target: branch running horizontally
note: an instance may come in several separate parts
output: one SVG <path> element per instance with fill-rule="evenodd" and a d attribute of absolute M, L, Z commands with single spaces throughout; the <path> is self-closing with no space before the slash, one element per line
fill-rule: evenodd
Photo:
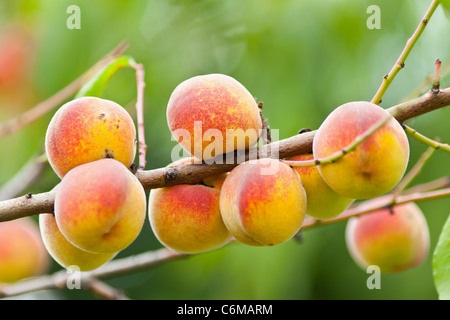
<path fill-rule="evenodd" d="M 217 159 L 216 163 L 208 164 L 191 164 L 174 166 L 169 168 L 162 168 L 151 170 L 138 170 L 136 176 L 146 190 L 182 184 L 192 184 L 197 183 L 210 176 L 230 171 L 239 164 L 237 160 L 231 163 L 221 162 Z M 0 222 L 43 213 L 53 213 L 53 209 L 55 190 L 49 192 L 32 195 L 29 197 L 24 196 L 4 201 L 0 201 Z M 391 114 L 395 114 L 395 118 L 401 123 L 407 120 L 443 107 L 450 105 L 450 87 L 436 92 L 429 92 L 420 97 L 387 109 Z M 254 159 L 268 157 L 272 154 L 270 150 L 278 150 L 277 154 L 280 159 L 287 158 L 311 152 L 315 131 L 310 131 L 292 137 L 255 148 L 250 149 L 247 153 L 245 159 Z"/>
<path fill-rule="evenodd" d="M 111 278 L 137 271 L 184 257 L 188 258 L 190 255 L 176 252 L 167 248 L 161 248 L 161 249 L 150 251 L 127 257 L 111 261 L 97 269 L 89 272 L 83 272 L 81 276 L 89 290 L 89 285 L 96 284 L 100 284 L 101 291 L 100 295 L 108 299 L 118 299 L 123 298 L 117 290 L 112 290 L 97 280 Z M 0 287 L 0 298 L 5 297 L 10 297 L 41 290 L 56 289 L 64 288 L 72 273 L 62 270 L 50 275 L 44 275 L 33 278 L 23 280 L 17 283 Z M 343 221 L 355 216 L 385 208 L 392 205 L 392 195 L 386 195 L 380 197 L 365 201 L 357 205 L 352 206 L 337 217 L 332 219 L 324 220 L 319 220 L 312 218 L 306 218 L 302 225 L 301 230 L 305 230 L 320 226 Z M 403 192 L 399 195 L 395 197 L 395 204 L 400 204 L 413 201 L 416 202 L 450 196 L 449 179 L 440 179 L 426 184 L 416 186 Z M 435 188 L 441 188 L 446 187 L 445 189 L 433 190 Z"/>

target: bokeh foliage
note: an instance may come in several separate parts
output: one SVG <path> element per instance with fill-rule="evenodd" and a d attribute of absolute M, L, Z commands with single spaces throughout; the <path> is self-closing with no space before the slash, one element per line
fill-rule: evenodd
<path fill-rule="evenodd" d="M 429 5 L 429 1 L 417 0 L 326 1 L 300 0 L 205 0 L 201 1 L 187 0 L 69 0 L 60 1 L 38 0 L 0 0 L 0 33 L 8 32 L 12 25 L 19 25 L 31 35 L 29 78 L 10 96 L 0 90 L 0 122 L 9 119 L 56 92 L 77 77 L 121 41 L 125 39 L 131 43 L 127 52 L 146 67 L 145 117 L 148 169 L 167 166 L 174 144 L 166 123 L 165 110 L 171 91 L 182 81 L 198 74 L 223 73 L 236 77 L 260 101 L 264 101 L 264 113 L 273 129 L 279 129 L 279 139 L 294 135 L 303 127 L 315 129 L 334 108 L 348 101 L 371 100 L 384 75 L 389 71 Z M 108 280 L 109 284 L 124 290 L 129 297 L 137 299 L 437 299 L 431 268 L 431 253 L 420 267 L 398 274 L 381 276 L 381 290 L 369 290 L 366 286 L 367 274 L 352 261 L 345 246 L 344 236 L 345 222 L 304 231 L 301 244 L 293 240 L 275 247 L 260 248 L 234 244 L 222 249 L 167 263 L 151 269 Z M 444 63 L 450 60 L 449 22 L 439 7 L 419 41 L 383 99 L 382 106 L 387 108 L 398 103 L 434 72 L 434 62 L 438 57 Z M 53 111 L 21 131 L 0 139 L 0 185 L 6 181 L 33 155 L 42 151 L 46 128 Z M 117 74 L 106 87 L 103 97 L 121 103 L 134 117 L 135 113 L 136 84 L 133 70 L 126 68 Z M 450 139 L 449 123 L 450 109 L 446 107 L 408 122 L 418 131 L 433 138 L 437 136 L 448 143 Z M 432 251 L 449 212 L 450 202 L 450 198 L 418 203 L 424 212 L 430 228 Z M 427 182 L 450 173 L 449 154 L 437 151 L 414 182 Z M 122 257 L 162 247 L 153 235 L 148 220 L 139 238 L 117 257 Z M 61 290 L 31 295 L 38 298 L 47 297 L 59 299 L 94 298 L 90 293 L 74 290 Z M 34 183 L 28 192 L 45 192 L 58 183 L 58 177 L 47 167 L 42 178 Z M 81 30 L 69 30 L 66 26 L 67 6 L 77 4 L 81 10 Z M 366 27 L 367 7 L 374 4 L 381 8 L 381 29 L 370 30 Z M 427 147 L 410 138 L 411 152 L 410 167 Z M 450 86 L 450 77 L 442 80 L 442 87 Z M 61 269 L 55 263 L 51 271 Z"/>

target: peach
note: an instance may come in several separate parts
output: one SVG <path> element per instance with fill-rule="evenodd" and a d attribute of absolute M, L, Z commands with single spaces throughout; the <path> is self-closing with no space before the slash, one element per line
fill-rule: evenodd
<path fill-rule="evenodd" d="M 262 125 L 259 109 L 254 98 L 243 85 L 233 78 L 222 74 L 209 74 L 194 77 L 186 80 L 177 86 L 170 96 L 167 108 L 167 118 L 169 128 L 173 136 L 180 145 L 192 155 L 200 159 L 210 159 L 220 154 L 237 150 L 244 150 L 256 144 L 260 136 Z"/>
<path fill-rule="evenodd" d="M 73 169 L 66 174 L 57 188 L 55 197 L 54 212 L 58 228 L 66 239 L 75 246 L 83 250 L 96 253 L 115 253 L 124 249 L 134 241 L 141 231 L 146 215 L 146 194 L 138 179 L 119 161 L 112 159 L 103 159 L 81 165 Z"/>
<path fill-rule="evenodd" d="M 19 90 L 23 89 L 23 85 L 28 82 L 31 74 L 34 51 L 33 39 L 32 35 L 24 28 L 18 25 L 10 25 L 3 29 L 0 34 L 0 89 L 2 94 L 8 94 L 10 90 L 15 94 L 24 93 Z"/>
<path fill-rule="evenodd" d="M 349 198 L 362 199 L 376 197 L 389 191 L 399 182 L 406 170 L 409 158 L 409 146 L 407 136 L 399 123 L 393 118 L 353 150 L 333 163 L 319 165 L 319 170 L 323 178 L 330 187 L 338 193 Z M 347 103 L 337 108 L 331 112 L 319 128 L 314 138 L 313 145 L 313 154 L 316 159 L 320 159 L 342 150 L 373 125 L 390 114 L 381 107 L 369 102 L 360 101 Z"/>
<path fill-rule="evenodd" d="M 0 223 L 0 282 L 7 283 L 12 283 L 30 277 L 45 273 L 48 269 L 50 262 L 50 258 L 45 248 L 39 232 L 39 228 L 37 224 L 29 218 L 21 218 L 19 219 Z"/>
<path fill-rule="evenodd" d="M 306 214 L 317 219 L 329 219 L 335 217 L 344 211 L 348 206 L 354 202 L 354 199 L 343 196 L 337 193 L 332 189 L 328 185 L 323 179 L 319 172 L 318 168 L 314 165 L 309 167 L 294 167 L 293 169 L 300 175 L 307 197 L 307 207 Z M 293 157 L 289 160 L 301 161 L 314 159 L 313 154 L 306 154 Z"/>
<path fill-rule="evenodd" d="M 113 253 L 94 253 L 85 251 L 78 248 L 71 244 L 60 232 L 53 214 L 40 214 L 39 219 L 39 224 L 42 238 L 45 246 L 48 252 L 58 264 L 65 268 L 75 265 L 79 268 L 80 271 L 87 271 L 94 270 L 112 259 L 117 254 Z"/>
<path fill-rule="evenodd" d="M 357 217 L 349 219 L 346 228 L 346 243 L 351 256 L 360 267 L 365 269 L 370 265 L 376 265 L 385 273 L 405 271 L 422 263 L 426 257 L 429 249 L 429 232 L 426 220 L 421 210 L 416 204 L 412 202 L 392 207 L 393 213 L 388 209 L 383 209 Z"/>
<path fill-rule="evenodd" d="M 56 112 L 51 120 L 47 130 L 45 143 L 48 160 L 55 172 L 62 177 L 71 169 L 82 164 L 105 158 L 114 158 L 128 167 L 133 163 L 136 151 L 136 130 L 132 119 L 125 109 L 113 101 L 92 97 L 83 97 L 71 101 L 65 104 Z"/>
<path fill-rule="evenodd" d="M 228 243 L 231 239 L 230 233 L 225 226 L 222 219 L 219 206 L 220 190 L 226 175 L 223 174 L 207 178 L 208 183 L 193 185 L 181 185 L 151 190 L 149 200 L 149 220 L 153 231 L 158 240 L 165 246 L 176 251 L 190 254 L 208 251 L 222 247 Z M 168 166 L 180 165 L 193 162 L 195 158 L 187 158 L 176 161 Z"/>
<path fill-rule="evenodd" d="M 231 171 L 223 184 L 220 197 L 220 208 L 223 219 L 231 234 L 238 240 L 246 244 L 257 246 L 267 246 L 279 244 L 290 239 L 299 231 L 305 215 L 307 203 L 306 194 L 298 174 L 288 166 L 275 159 L 259 159 L 261 160 L 250 161 L 240 164 Z"/>

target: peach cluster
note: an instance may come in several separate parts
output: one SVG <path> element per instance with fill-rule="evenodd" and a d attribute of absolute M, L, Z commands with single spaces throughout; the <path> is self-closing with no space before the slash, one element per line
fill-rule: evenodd
<path fill-rule="evenodd" d="M 400 124 L 386 111 L 377 105 L 362 100 L 338 106 L 323 122 L 314 137 L 312 153 L 295 156 L 288 160 L 314 162 L 316 166 L 290 167 L 278 159 L 249 160 L 239 164 L 227 174 L 208 178 L 195 185 L 180 185 L 152 190 L 149 201 L 149 216 L 152 229 L 162 244 L 174 250 L 185 253 L 203 252 L 224 246 L 233 239 L 245 244 L 256 246 L 268 246 L 280 244 L 292 238 L 301 228 L 305 215 L 318 219 L 330 219 L 342 213 L 357 199 L 373 198 L 385 194 L 396 186 L 405 173 L 409 158 L 409 144 L 405 133 Z M 167 108 L 167 118 L 169 129 L 176 140 L 192 157 L 173 162 L 170 166 L 209 160 L 225 153 L 248 149 L 256 144 L 260 136 L 262 126 L 261 115 L 254 99 L 245 87 L 229 76 L 218 74 L 210 74 L 187 79 L 176 87 L 170 97 Z M 412 205 L 394 207 L 394 214 L 381 213 L 350 220 L 347 235 L 350 251 L 361 266 L 377 262 L 385 272 L 400 270 L 417 265 L 422 261 L 427 250 L 427 227 L 417 208 Z M 352 149 L 352 144 L 372 130 L 381 120 L 386 122 Z M 324 161 L 339 154 L 334 161 Z"/>
<path fill-rule="evenodd" d="M 53 214 L 41 214 L 39 220 L 42 239 L 50 255 L 62 266 L 67 268 L 75 264 L 82 272 L 95 269 L 109 261 L 119 252 L 127 247 L 137 238 L 144 224 L 146 213 L 146 194 L 141 184 L 129 168 L 134 160 L 136 149 L 136 135 L 134 123 L 126 110 L 113 101 L 92 97 L 82 97 L 66 103 L 54 115 L 48 127 L 46 138 L 46 151 L 49 162 L 57 175 L 63 179 L 57 187 Z"/>
<path fill-rule="evenodd" d="M 292 168 L 275 159 L 261 159 L 240 164 L 229 173 L 207 178 L 195 185 L 181 185 L 151 190 L 149 201 L 149 217 L 151 226 L 156 236 L 163 245 L 174 250 L 185 253 L 195 253 L 216 249 L 229 243 L 233 238 L 243 243 L 256 246 L 269 246 L 282 243 L 290 239 L 299 231 L 306 212 L 306 195 L 299 176 Z M 176 87 L 170 97 L 167 108 L 167 119 L 169 128 L 175 138 L 186 151 L 192 156 L 173 162 L 170 166 L 206 161 L 225 153 L 246 150 L 255 145 L 261 134 L 262 122 L 259 108 L 254 98 L 245 87 L 236 80 L 223 74 L 209 74 L 188 79 Z"/>

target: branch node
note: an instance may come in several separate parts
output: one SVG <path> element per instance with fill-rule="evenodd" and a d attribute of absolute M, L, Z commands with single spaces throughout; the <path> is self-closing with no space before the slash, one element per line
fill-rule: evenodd
<path fill-rule="evenodd" d="M 298 133 L 298 134 L 302 134 L 303 133 L 313 131 L 309 128 L 303 128 L 299 130 Z"/>
<path fill-rule="evenodd" d="M 173 181 L 178 179 L 179 175 L 179 171 L 177 169 L 171 168 L 166 168 L 164 172 L 164 180 L 167 182 Z"/>

